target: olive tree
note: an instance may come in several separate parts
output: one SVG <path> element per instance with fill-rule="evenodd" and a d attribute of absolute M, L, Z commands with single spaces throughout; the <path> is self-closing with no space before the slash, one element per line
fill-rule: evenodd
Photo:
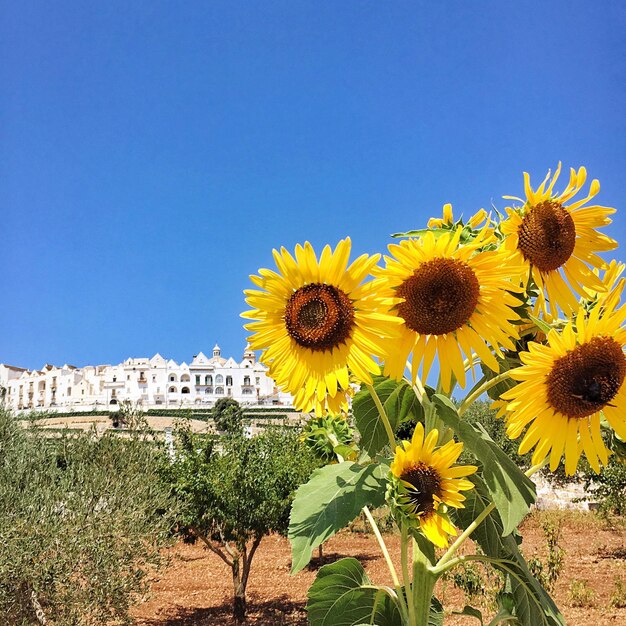
<path fill-rule="evenodd" d="M 224 437 L 218 440 L 191 434 L 187 429 L 177 436 L 176 459 L 168 471 L 175 492 L 181 500 L 182 513 L 179 520 L 181 527 L 195 535 L 231 569 L 234 588 L 233 615 L 237 621 L 244 621 L 246 612 L 246 588 L 253 558 L 263 538 L 273 532 L 287 534 L 290 509 L 296 487 L 307 480 L 316 463 L 310 451 L 303 446 L 293 429 L 273 427 L 250 439 L 239 435 Z"/>
<path fill-rule="evenodd" d="M 0 574 L 0 623 L 73 625 L 130 623 L 129 608 L 147 589 L 149 575 L 162 561 L 161 548 L 169 542 L 173 515 L 170 488 L 160 480 L 161 455 L 149 436 L 135 436 L 124 440 L 116 435 L 97 437 L 95 433 L 66 433 L 56 437 L 46 436 L 43 430 L 22 430 L 13 416 L 0 409 Z"/>

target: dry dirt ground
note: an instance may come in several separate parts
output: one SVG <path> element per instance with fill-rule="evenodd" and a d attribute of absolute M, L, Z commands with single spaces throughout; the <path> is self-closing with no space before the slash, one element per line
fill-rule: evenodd
<path fill-rule="evenodd" d="M 600 520 L 592 513 L 568 512 L 533 513 L 523 524 L 522 531 L 524 538 L 522 548 L 527 558 L 538 557 L 545 562 L 547 551 L 546 538 L 542 525 L 546 515 L 552 515 L 562 522 L 560 546 L 565 550 L 564 565 L 553 595 L 569 626 L 626 626 L 626 608 L 611 607 L 611 598 L 616 592 L 616 580 L 620 579 L 624 586 L 623 599 L 626 604 L 626 526 L 624 522 L 612 524 Z M 231 617 L 232 582 L 229 569 L 219 558 L 199 544 L 187 545 L 180 543 L 170 550 L 172 563 L 153 581 L 151 593 L 135 610 L 136 623 L 141 626 L 230 626 L 234 623 Z M 278 536 L 271 536 L 264 539 L 254 559 L 248 586 L 248 624 L 256 626 L 303 626 L 307 624 L 305 608 L 307 590 L 314 579 L 319 564 L 315 558 L 312 567 L 290 577 L 290 552 L 287 540 Z M 324 545 L 323 564 L 345 556 L 353 556 L 361 561 L 372 580 L 377 583 L 391 584 L 384 560 L 380 557 L 376 541 L 371 534 L 344 531 Z M 437 592 L 447 611 L 460 610 L 468 599 L 451 581 L 439 585 Z M 573 581 L 585 581 L 583 588 L 592 592 L 592 598 L 583 601 L 584 606 L 576 606 L 571 593 Z M 451 626 L 477 625 L 478 621 L 470 617 L 449 615 L 444 623 Z M 399 538 L 393 534 L 386 534 L 385 540 L 392 555 L 398 554 Z M 473 606 L 480 606 L 485 615 L 492 613 L 489 599 L 485 597 L 472 601 Z M 489 587 L 491 581 L 483 575 L 484 586 Z"/>

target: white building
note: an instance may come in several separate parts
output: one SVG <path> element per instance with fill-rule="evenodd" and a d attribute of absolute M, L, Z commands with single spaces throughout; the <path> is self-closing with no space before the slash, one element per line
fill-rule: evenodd
<path fill-rule="evenodd" d="M 201 352 L 194 356 L 190 364 L 167 360 L 158 354 L 150 358 L 130 358 L 118 365 L 102 365 L 79 368 L 69 365 L 58 367 L 46 365 L 40 370 L 29 370 L 0 364 L 0 388 L 4 388 L 5 403 L 15 410 L 55 410 L 59 411 L 105 409 L 111 408 L 126 399 L 143 408 L 211 407 L 221 397 L 230 397 L 245 405 L 260 405 L 275 404 L 292 406 L 292 396 L 278 391 L 273 381 L 267 374 L 267 368 L 256 361 L 255 353 L 247 347 L 240 362 L 222 357 L 220 347 L 215 345 L 211 359 Z"/>

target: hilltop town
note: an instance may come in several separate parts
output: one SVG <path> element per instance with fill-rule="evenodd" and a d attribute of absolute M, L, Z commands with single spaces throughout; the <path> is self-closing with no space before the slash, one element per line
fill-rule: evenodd
<path fill-rule="evenodd" d="M 12 365 L 0 364 L 0 390 L 4 395 L 6 405 L 16 411 L 87 411 L 113 409 L 123 401 L 131 401 L 134 405 L 143 409 L 158 408 L 211 408 L 219 398 L 229 397 L 244 405 L 275 405 L 292 406 L 291 395 L 280 392 L 267 374 L 267 368 L 256 360 L 256 354 L 247 345 L 241 361 L 222 357 L 220 347 L 216 344 L 209 358 L 202 351 L 192 357 L 191 363 L 178 363 L 157 353 L 151 358 L 129 358 L 120 364 L 77 367 L 70 365 L 57 366 L 46 364 L 39 370 L 30 370 Z"/>

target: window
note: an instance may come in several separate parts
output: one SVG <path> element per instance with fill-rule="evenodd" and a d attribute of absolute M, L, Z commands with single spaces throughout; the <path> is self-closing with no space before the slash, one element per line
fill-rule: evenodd
<path fill-rule="evenodd" d="M 200 385 L 201 383 L 201 379 L 200 375 L 196 375 L 195 378 L 195 383 L 196 385 Z"/>
<path fill-rule="evenodd" d="M 256 384 L 259 385 L 260 383 L 260 377 L 256 377 L 255 380 Z"/>
<path fill-rule="evenodd" d="M 177 393 L 177 391 L 176 387 L 172 386 L 168 389 L 169 394 L 170 393 Z"/>
<path fill-rule="evenodd" d="M 127 381 L 131 380 L 130 379 L 130 375 L 127 375 Z"/>
<path fill-rule="evenodd" d="M 152 377 L 152 381 L 153 383 L 156 382 L 156 377 L 154 374 Z"/>
<path fill-rule="evenodd" d="M 212 394 L 213 390 L 211 387 L 207 387 L 205 391 L 205 394 Z"/>
<path fill-rule="evenodd" d="M 213 383 L 213 379 L 211 375 L 206 375 L 205 378 L 205 385 L 212 385 Z"/>
<path fill-rule="evenodd" d="M 176 381 L 176 377 L 173 373 L 172 375 L 170 375 L 169 380 L 170 382 L 174 382 Z"/>
<path fill-rule="evenodd" d="M 190 392 L 189 388 L 185 386 L 185 387 L 182 388 L 181 393 L 184 394 L 189 394 Z"/>
<path fill-rule="evenodd" d="M 113 378 L 113 382 L 116 382 L 117 380 L 117 378 L 114 374 Z"/>
<path fill-rule="evenodd" d="M 215 388 L 215 394 L 218 395 L 223 395 L 224 393 L 224 388 L 220 386 L 219 386 Z"/>
<path fill-rule="evenodd" d="M 245 376 L 243 382 L 244 386 L 250 386 L 250 378 L 249 376 Z"/>
<path fill-rule="evenodd" d="M 67 392 L 67 396 L 71 396 L 72 389 L 69 387 L 68 386 Z"/>
<path fill-rule="evenodd" d="M 190 376 L 187 374 L 183 374 L 180 379 L 182 383 L 183 382 L 190 382 Z"/>
<path fill-rule="evenodd" d="M 215 382 L 218 384 L 223 383 L 223 376 L 218 374 L 215 378 Z"/>
<path fill-rule="evenodd" d="M 228 386 L 232 386 L 233 382 L 232 376 L 227 376 L 226 379 L 226 385 Z"/>
<path fill-rule="evenodd" d="M 244 387 L 242 390 L 242 393 L 245 394 L 252 394 L 252 389 L 248 387 Z"/>

